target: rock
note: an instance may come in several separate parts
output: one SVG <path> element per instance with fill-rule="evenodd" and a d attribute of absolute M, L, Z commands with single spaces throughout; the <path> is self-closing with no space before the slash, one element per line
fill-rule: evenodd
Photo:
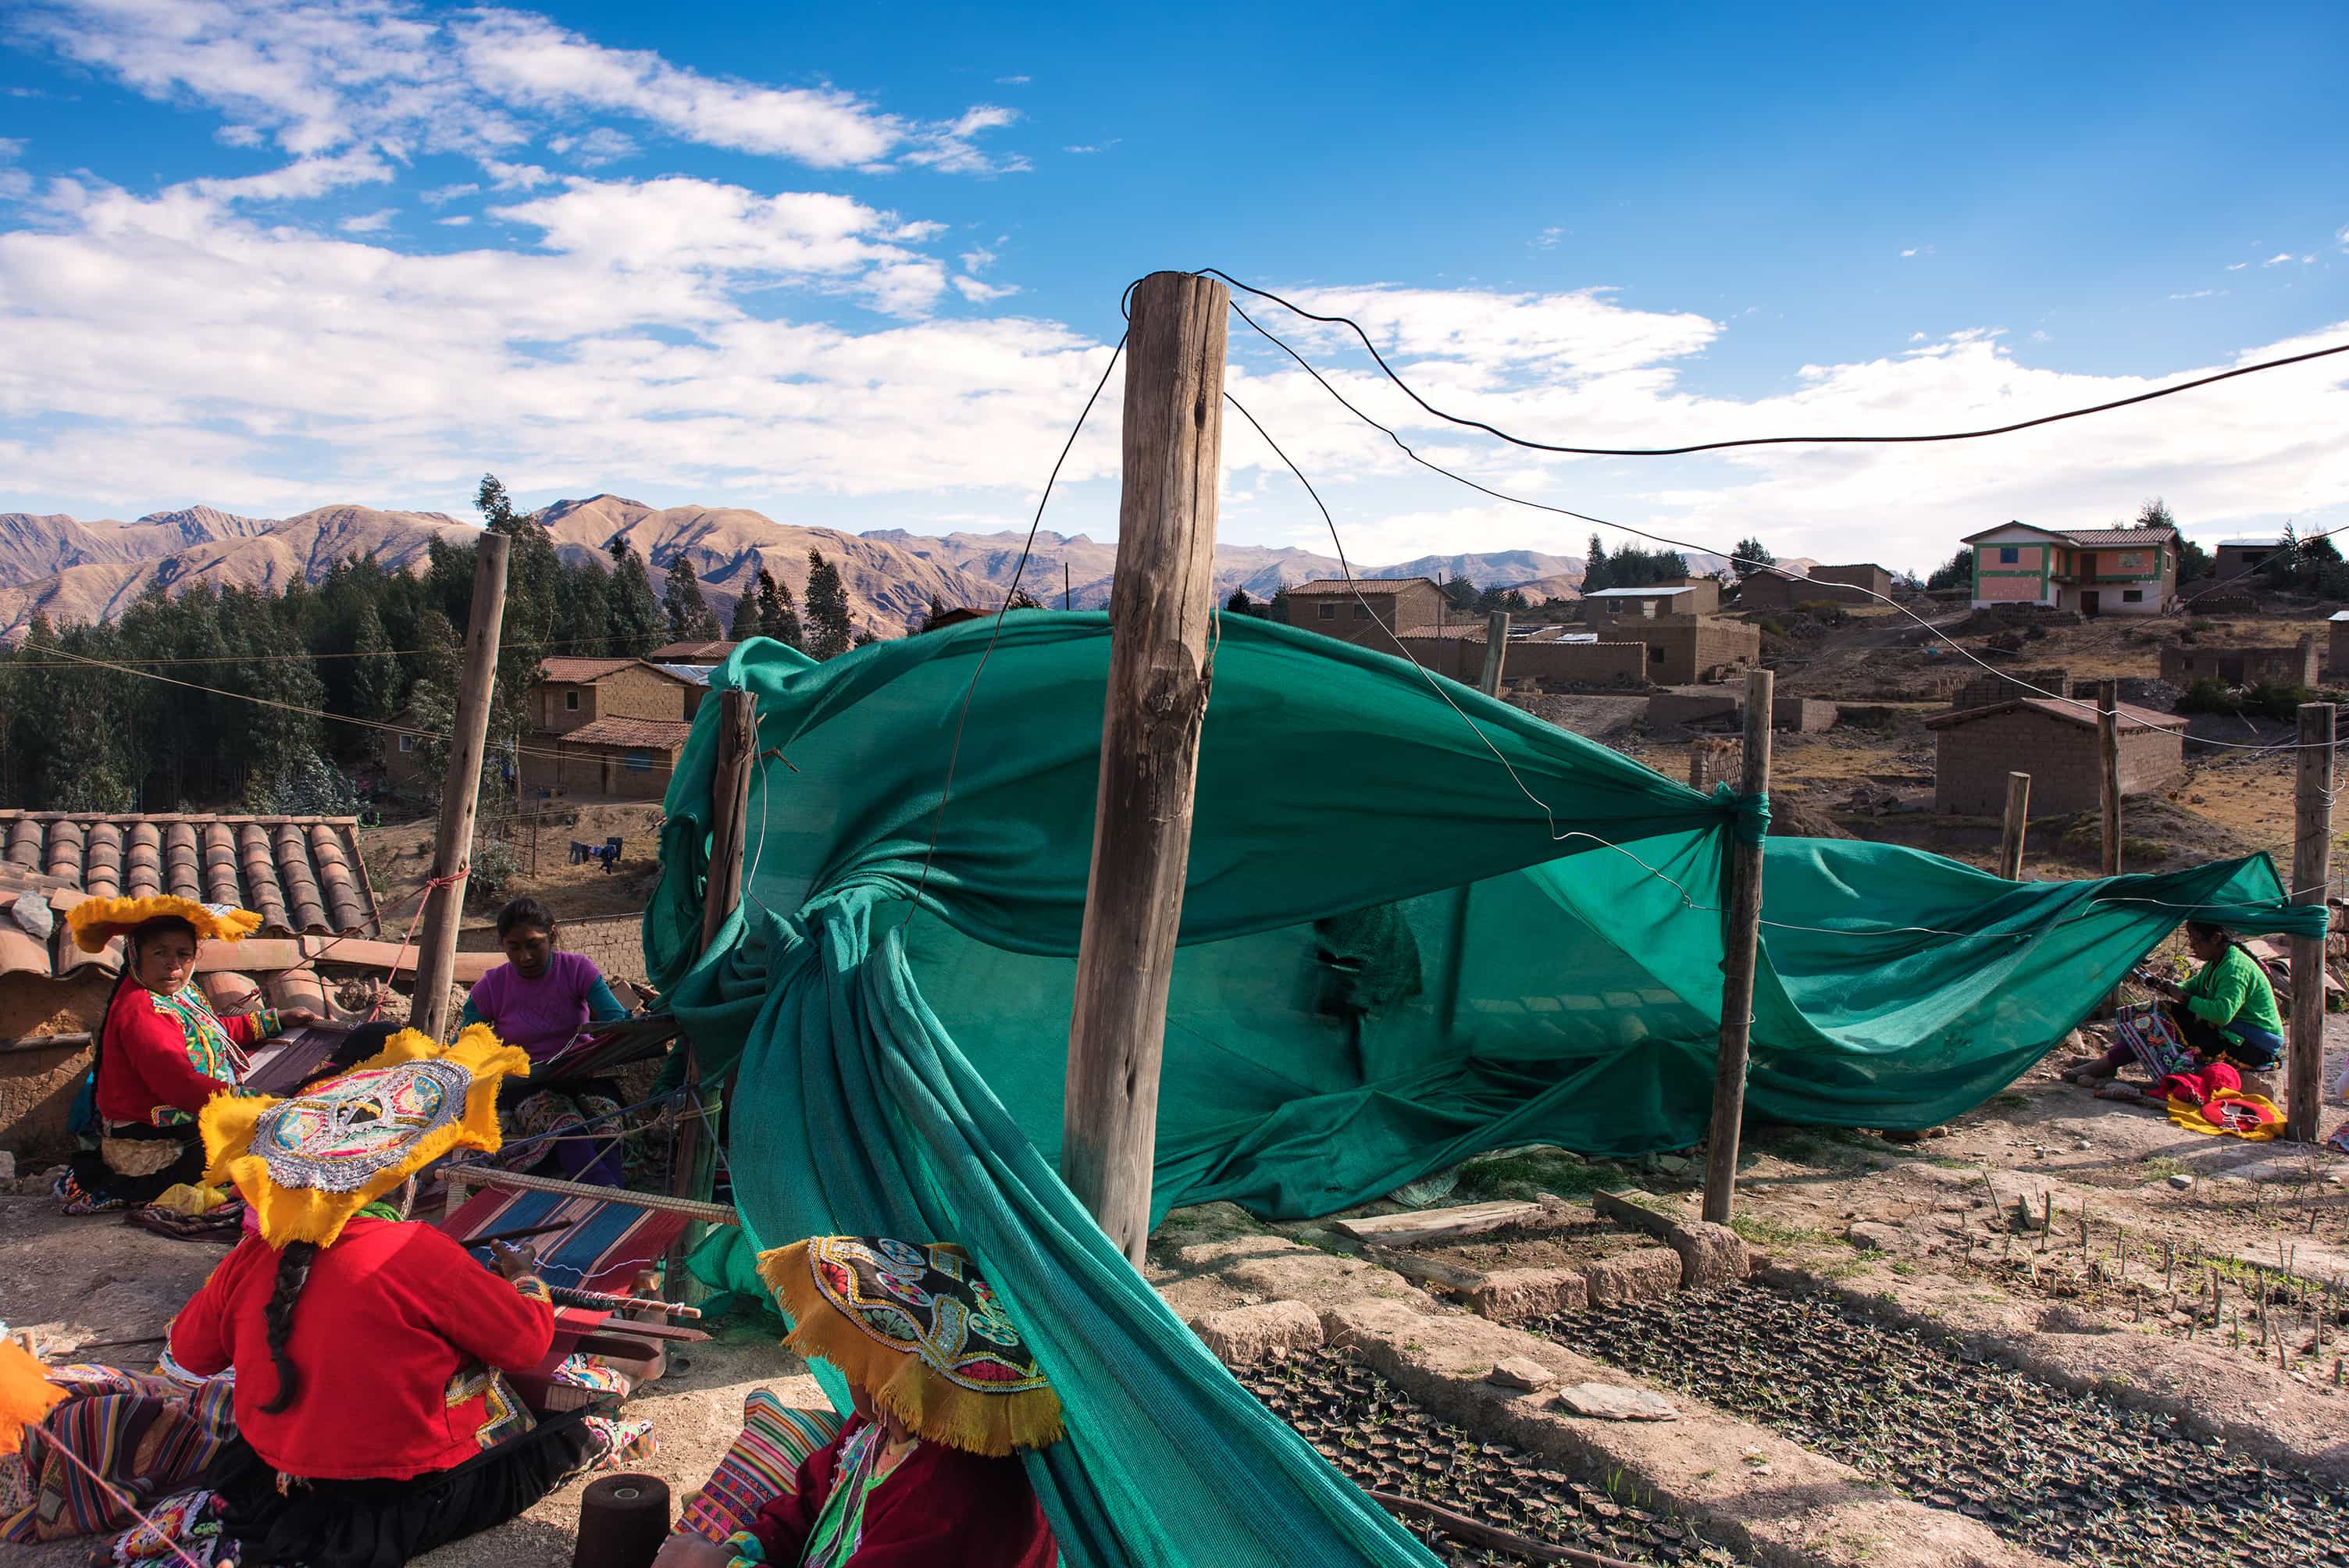
<path fill-rule="evenodd" d="M 2185 1173 L 2173 1173 L 2167 1178 L 2167 1185 L 2175 1191 L 2190 1191 L 2194 1184 L 2192 1177 Z"/>
<path fill-rule="evenodd" d="M 1497 1322 L 1512 1322 L 1532 1317 L 1582 1311 L 1591 1302 L 1586 1277 L 1576 1271 L 1553 1267 L 1536 1267 L 1491 1271 L 1466 1294 L 1466 1305 L 1480 1315 Z"/>
<path fill-rule="evenodd" d="M 16 1177 L 16 1160 L 13 1152 L 0 1150 L 0 1181 L 14 1181 Z"/>
<path fill-rule="evenodd" d="M 2075 1147 L 2076 1151 L 2086 1152 L 2092 1150 L 2093 1145 L 2090 1140 L 2082 1139 L 2075 1140 Z"/>
<path fill-rule="evenodd" d="M 1685 1157 L 1673 1154 L 1667 1154 L 1657 1157 L 1654 1166 L 1661 1173 L 1676 1176 L 1685 1175 L 1694 1170 L 1694 1162 Z"/>
<path fill-rule="evenodd" d="M 1751 1252 L 1743 1240 L 1726 1227 L 1701 1221 L 1678 1223 L 1670 1241 L 1682 1261 L 1681 1290 L 1709 1289 L 1746 1278 L 1751 1269 Z"/>
<path fill-rule="evenodd" d="M 1678 1291 L 1682 1267 L 1680 1253 L 1668 1247 L 1651 1246 L 1634 1249 L 1589 1265 L 1585 1274 L 1588 1306 L 1597 1307 L 1637 1301 L 1664 1299 Z"/>
<path fill-rule="evenodd" d="M 1280 1300 L 1205 1314 L 1191 1320 L 1190 1326 L 1205 1346 L 1228 1367 L 1248 1366 L 1269 1356 L 1318 1347 L 1324 1342 L 1319 1315 L 1304 1302 Z"/>
<path fill-rule="evenodd" d="M 54 916 L 47 899 L 36 892 L 28 890 L 18 894 L 11 906 L 14 918 L 21 929 L 36 941 L 47 942 L 53 934 L 55 926 Z"/>
<path fill-rule="evenodd" d="M 1517 1357 L 1502 1359 L 1496 1365 L 1487 1379 L 1497 1386 L 1528 1391 L 1537 1390 L 1556 1382 L 1555 1375 L 1530 1358 Z"/>
<path fill-rule="evenodd" d="M 1561 1387 L 1557 1397 L 1557 1404 L 1571 1414 L 1590 1418 L 1612 1420 L 1676 1420 L 1679 1411 L 1668 1399 L 1650 1390 L 1604 1383 L 1583 1383 Z"/>
<path fill-rule="evenodd" d="M 1905 1233 L 1896 1226 L 1875 1222 L 1858 1222 L 1847 1227 L 1844 1238 L 1852 1247 L 1886 1253 L 1896 1253 L 1906 1249 L 1907 1240 Z"/>

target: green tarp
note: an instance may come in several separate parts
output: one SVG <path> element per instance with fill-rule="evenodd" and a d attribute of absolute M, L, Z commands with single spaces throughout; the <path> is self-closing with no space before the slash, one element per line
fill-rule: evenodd
<path fill-rule="evenodd" d="M 728 1154 L 750 1247 L 833 1231 L 955 1238 L 971 1249 L 1034 1339 L 1067 1404 L 1071 1439 L 1030 1463 L 1069 1563 L 1428 1562 L 1425 1553 L 1234 1384 L 1101 1236 L 1056 1177 L 1068 1015 L 1089 863 L 1108 629 L 1102 614 L 1025 612 L 991 622 L 872 645 L 823 666 L 767 641 L 740 647 L 711 683 L 757 695 L 761 759 L 751 789 L 744 904 L 709 952 L 697 956 L 717 702 L 706 702 L 667 798 L 663 882 L 646 920 L 647 958 L 710 1077 L 735 1070 Z M 1541 1140 L 1612 1155 L 1687 1146 L 1702 1133 L 1711 1093 L 1728 848 L 1767 819 L 1762 802 L 1695 792 L 1619 754 L 1395 659 L 1247 617 L 1221 616 L 1161 1089 L 1154 1208 L 1224 1197 L 1269 1217 L 1327 1213 L 1485 1150 Z M 1940 857 L 1866 842 L 1769 840 L 1749 1107 L 1759 1116 L 1837 1126 L 1922 1128 L 1978 1105 L 2061 1038 L 2143 954 L 2196 909 L 2253 932 L 2321 932 L 2323 910 L 2288 907 L 2264 858 L 2107 881 L 2013 884 Z M 950 802 L 939 795 L 961 723 Z"/>

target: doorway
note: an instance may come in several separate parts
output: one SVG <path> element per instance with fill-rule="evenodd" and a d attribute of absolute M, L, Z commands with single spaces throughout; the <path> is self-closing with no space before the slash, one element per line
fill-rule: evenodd
<path fill-rule="evenodd" d="M 2081 612 L 2084 617 L 2097 617 L 2100 613 L 2100 590 L 2084 590 L 2080 597 Z"/>

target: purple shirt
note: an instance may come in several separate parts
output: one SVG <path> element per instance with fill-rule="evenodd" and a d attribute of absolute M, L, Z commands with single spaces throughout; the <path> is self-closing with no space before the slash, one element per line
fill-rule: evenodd
<path fill-rule="evenodd" d="M 599 992 L 610 995 L 595 965 L 583 955 L 559 950 L 552 954 L 546 971 L 536 979 L 525 979 L 510 963 L 489 971 L 471 990 L 466 1011 L 490 1025 L 502 1044 L 522 1047 L 537 1063 L 566 1046 L 590 1019 L 590 997 Z"/>

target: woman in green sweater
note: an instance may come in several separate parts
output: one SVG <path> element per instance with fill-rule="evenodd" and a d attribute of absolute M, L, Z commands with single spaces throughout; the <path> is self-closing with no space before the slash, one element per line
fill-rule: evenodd
<path fill-rule="evenodd" d="M 2204 1065 L 2223 1059 L 2242 1072 L 2265 1073 L 2276 1068 L 2283 1048 L 2282 1023 L 2270 981 L 2262 966 L 2220 925 L 2190 921 L 2184 927 L 2189 949 L 2201 966 L 2183 984 L 2147 975 L 2143 980 L 2169 1002 L 2168 1013 L 2182 1041 Z M 2091 1084 L 2110 1078 L 2135 1057 L 2130 1046 L 2121 1042 L 2098 1059 L 2082 1061 L 2066 1069 L 2075 1082 Z"/>

